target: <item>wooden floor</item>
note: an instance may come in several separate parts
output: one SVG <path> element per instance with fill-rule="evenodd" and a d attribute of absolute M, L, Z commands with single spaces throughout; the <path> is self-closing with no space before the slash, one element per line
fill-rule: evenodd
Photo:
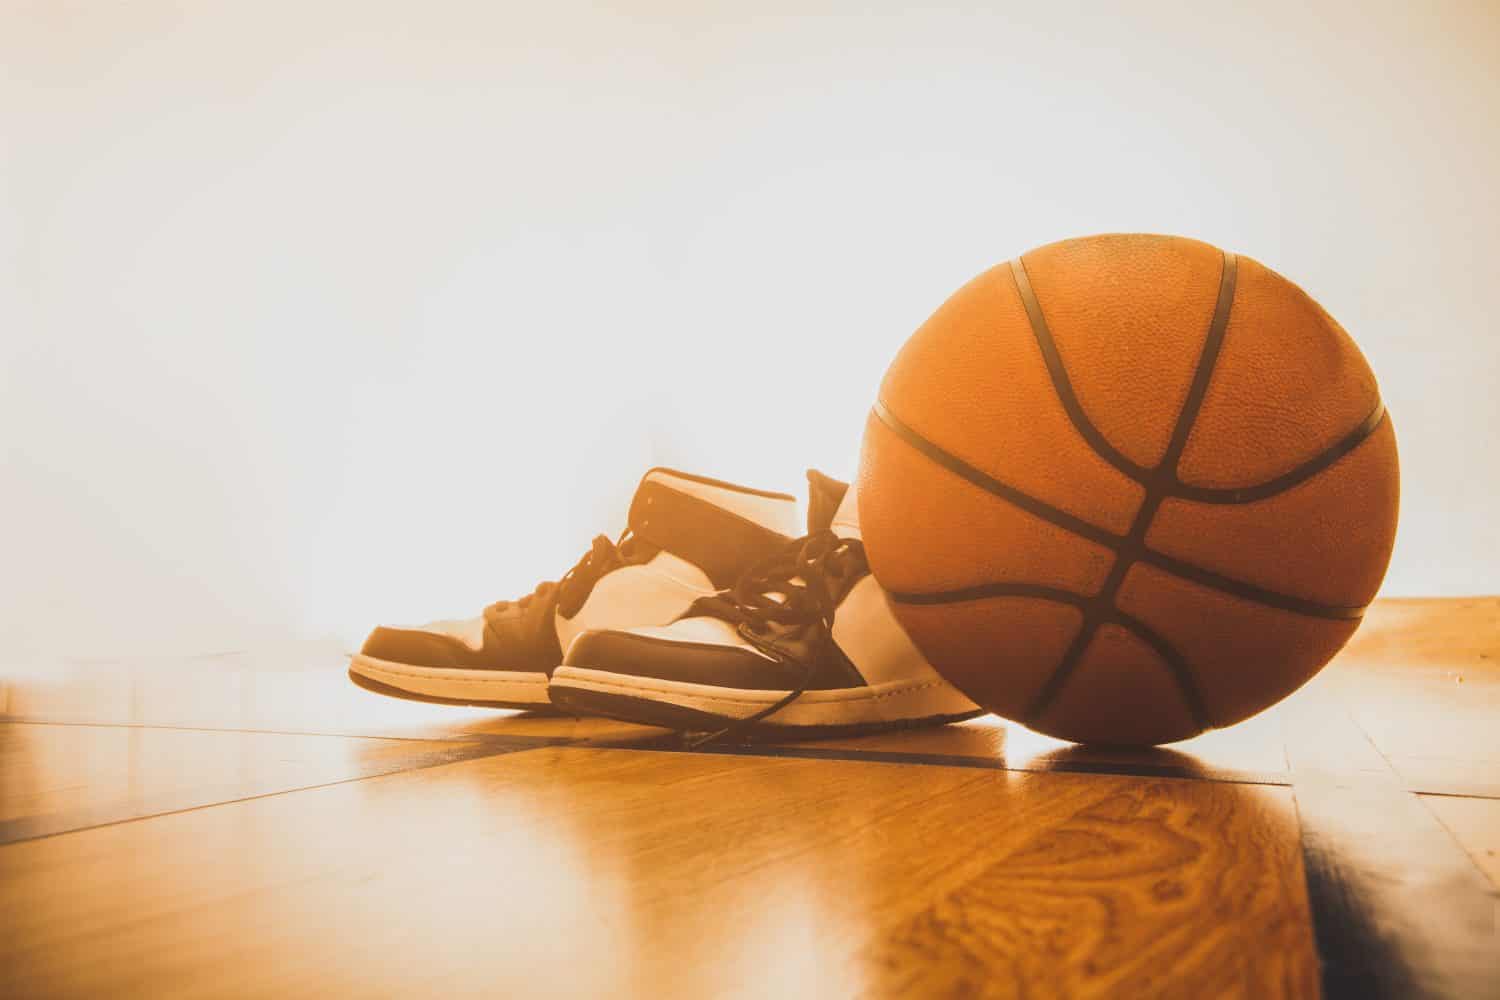
<path fill-rule="evenodd" d="M 17 663 L 0 668 L 0 975 L 3 996 L 577 996 L 1480 997 L 1500 995 L 1500 599 L 1382 602 L 1338 661 L 1284 705 L 1243 725 L 1156 752 L 1079 749 L 991 719 L 902 735 L 692 751 L 663 731 L 608 722 L 423 705 L 380 698 L 349 685 L 338 650 L 315 645 L 167 664 L 74 664 L 65 674 Z"/>

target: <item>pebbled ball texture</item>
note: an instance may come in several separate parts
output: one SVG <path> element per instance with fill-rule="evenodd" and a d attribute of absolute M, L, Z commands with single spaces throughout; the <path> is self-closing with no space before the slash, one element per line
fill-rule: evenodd
<path fill-rule="evenodd" d="M 936 668 L 980 705 L 1046 733 L 1079 742 L 1168 743 L 1245 719 L 1286 696 L 1318 671 L 1350 637 L 1384 577 L 1396 530 L 1399 482 L 1395 437 L 1370 368 L 1347 333 L 1300 288 L 1260 264 L 1201 242 L 1172 236 L 1106 235 L 1050 244 L 981 274 L 954 294 L 906 343 L 885 376 L 865 432 L 858 482 L 861 523 L 873 573 L 891 595 L 897 616 Z"/>

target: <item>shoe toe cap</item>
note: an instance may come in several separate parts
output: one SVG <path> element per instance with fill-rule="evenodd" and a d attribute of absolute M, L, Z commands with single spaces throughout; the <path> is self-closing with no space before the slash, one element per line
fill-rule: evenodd
<path fill-rule="evenodd" d="M 468 648 L 458 639 L 450 635 L 419 628 L 381 626 L 372 631 L 360 649 L 361 655 L 375 659 L 426 667 L 456 667 L 466 665 Z"/>

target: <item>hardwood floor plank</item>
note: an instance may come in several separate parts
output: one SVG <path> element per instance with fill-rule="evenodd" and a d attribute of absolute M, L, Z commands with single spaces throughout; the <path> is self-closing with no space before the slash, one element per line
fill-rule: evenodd
<path fill-rule="evenodd" d="M 1495 853 L 1500 845 L 1500 600 L 1382 601 L 1338 660 L 1285 704 L 1238 727 L 1156 751 L 1072 747 L 997 720 L 871 737 L 683 752 L 676 738 L 650 727 L 393 701 L 353 688 L 324 650 L 207 658 L 188 664 L 83 666 L 64 676 L 8 673 L 0 682 L 0 780 L 0 962 L 7 994 L 159 996 L 367 993 L 581 996 L 947 995 L 1114 996 L 1469 996 L 1500 995 Z"/>
<path fill-rule="evenodd" d="M 1500 988 L 1500 949 L 1496 949 L 1495 893 L 1452 837 L 1414 795 L 1350 714 L 1308 701 L 1285 716 L 1308 890 L 1322 963 L 1322 992 L 1331 1000 L 1423 997 L 1464 998 L 1495 995 Z"/>
<path fill-rule="evenodd" d="M 1428 795 L 1422 797 L 1422 802 L 1436 817 L 1465 850 L 1496 889 L 1500 889 L 1500 800 Z M 1500 918 L 1500 891 L 1495 894 L 1498 920 Z"/>
<path fill-rule="evenodd" d="M 1500 765 L 1483 761 L 1472 761 L 1444 758 L 1390 756 L 1390 765 L 1401 777 L 1404 785 L 1411 791 L 1426 794 L 1494 799 L 1500 799 Z"/>
<path fill-rule="evenodd" d="M 1312 995 L 1317 975 L 1287 790 L 1205 783 L 897 765 L 563 747 L 474 760 L 0 847 L 0 907 L 14 918 L 0 942 L 0 964 L 28 995 L 192 996 L 241 993 L 598 996 L 922 995 L 933 982 L 973 983 L 983 993 L 1022 983 L 1032 995 L 1100 995 L 1163 981 L 1166 973 L 1248 995 Z"/>
<path fill-rule="evenodd" d="M 540 745 L 535 742 L 503 744 L 492 741 L 423 741 L 126 727 L 0 723 L 0 844 L 239 799 L 428 766 Z"/>
<path fill-rule="evenodd" d="M 1330 699 L 1340 702 L 1385 758 L 1423 761 L 1426 780 L 1463 779 L 1468 765 L 1483 762 L 1500 781 L 1500 598 L 1379 601 L 1348 647 L 1325 672 Z M 1442 771 L 1443 761 L 1453 762 L 1449 776 Z"/>

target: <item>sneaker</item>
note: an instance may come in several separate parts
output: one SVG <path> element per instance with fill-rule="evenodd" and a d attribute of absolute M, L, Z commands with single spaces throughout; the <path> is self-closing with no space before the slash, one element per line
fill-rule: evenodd
<path fill-rule="evenodd" d="M 599 535 L 583 558 L 557 582 L 543 582 L 530 595 L 489 605 L 478 617 L 412 627 L 378 626 L 351 660 L 349 672 L 354 683 L 382 694 L 423 701 L 529 709 L 550 707 L 548 679 L 577 635 L 585 631 L 665 624 L 678 618 L 697 601 L 729 585 L 750 565 L 786 545 L 797 532 L 796 502 L 791 495 L 756 490 L 664 468 L 647 471 L 630 505 L 626 528 L 618 542 Z"/>
<path fill-rule="evenodd" d="M 978 716 L 983 711 L 933 670 L 895 619 L 884 592 L 869 572 L 857 523 L 854 491 L 844 484 L 810 470 L 809 534 L 788 544 L 746 572 L 730 590 L 699 600 L 681 619 L 669 625 L 588 631 L 578 637 L 553 675 L 550 691 L 553 703 L 568 710 L 678 729 L 741 735 L 825 735 L 944 723 Z"/>

